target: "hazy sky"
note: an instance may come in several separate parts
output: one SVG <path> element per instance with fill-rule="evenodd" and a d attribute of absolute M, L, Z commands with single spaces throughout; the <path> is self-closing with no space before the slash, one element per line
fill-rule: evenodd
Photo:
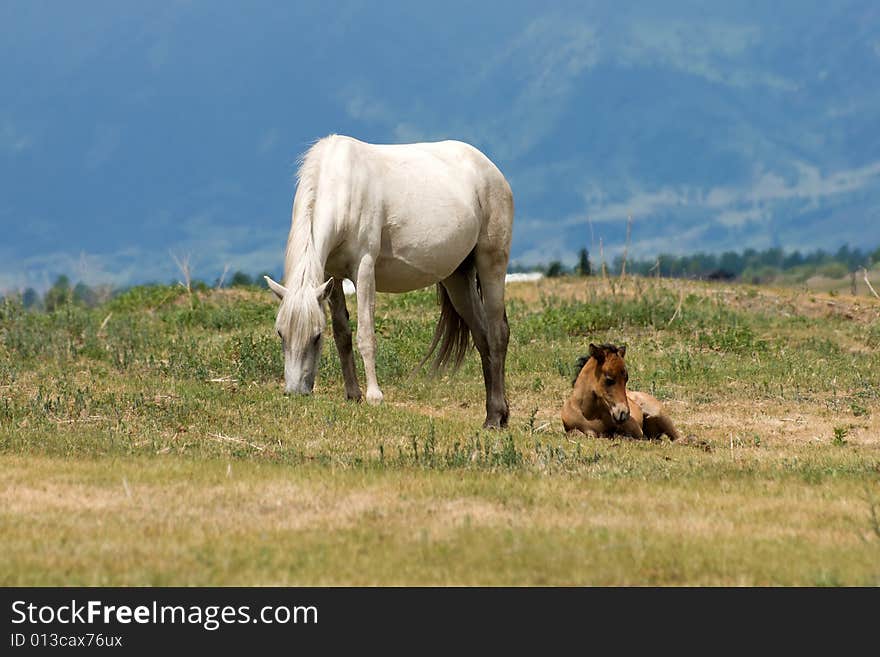
<path fill-rule="evenodd" d="M 289 223 L 297 156 L 316 138 L 335 132 L 382 143 L 451 138 L 473 142 L 496 162 L 512 183 L 517 205 L 513 259 L 521 263 L 573 258 L 578 247 L 590 245 L 589 216 L 595 244 L 601 236 L 611 252 L 620 245 L 627 214 L 633 214 L 635 254 L 755 247 L 875 246 L 880 240 L 880 13 L 875 2 L 620 3 L 454 2 L 214 2 L 3 2 L 0 13 L 0 289 L 45 285 L 60 272 L 91 283 L 168 280 L 176 275 L 171 253 L 191 256 L 196 276 L 212 281 L 224 268 L 279 271 Z"/>

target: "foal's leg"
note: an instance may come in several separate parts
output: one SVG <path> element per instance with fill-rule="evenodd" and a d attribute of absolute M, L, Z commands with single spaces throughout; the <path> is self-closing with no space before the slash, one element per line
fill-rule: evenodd
<path fill-rule="evenodd" d="M 614 427 L 615 434 L 616 433 L 629 436 L 633 438 L 641 440 L 645 438 L 642 428 L 631 415 L 626 421 Z"/>
<path fill-rule="evenodd" d="M 334 339 L 339 355 L 347 399 L 359 401 L 363 398 L 357 379 L 352 346 L 352 333 L 349 321 L 349 314 L 347 308 L 341 280 L 337 280 L 332 287 L 329 299 L 331 312 Z"/>
<path fill-rule="evenodd" d="M 679 440 L 681 436 L 667 415 L 662 414 L 654 417 L 646 417 L 645 422 L 645 433 L 650 437 L 655 437 L 659 438 L 664 433 L 673 441 Z"/>
<path fill-rule="evenodd" d="M 505 394 L 505 363 L 509 337 L 509 327 L 504 303 L 507 254 L 504 250 L 497 248 L 492 249 L 478 243 L 476 250 L 476 265 L 482 291 L 488 342 L 488 361 L 487 397 L 486 405 L 487 415 L 484 428 L 502 428 L 507 426 L 509 415 L 509 407 Z M 487 370 L 484 363 L 484 377 Z"/>
<path fill-rule="evenodd" d="M 563 426 L 566 432 L 578 430 L 588 436 L 598 437 L 606 433 L 607 428 L 603 422 L 599 420 L 587 420 L 578 406 L 569 399 L 563 406 L 562 415 Z"/>
<path fill-rule="evenodd" d="M 357 345 L 364 363 L 367 387 L 366 398 L 367 402 L 373 404 L 382 403 L 383 395 L 378 385 L 375 367 L 376 342 L 374 328 L 375 296 L 375 264 L 373 256 L 368 254 L 363 256 L 358 266 L 356 287 L 357 291 L 358 308 Z"/>

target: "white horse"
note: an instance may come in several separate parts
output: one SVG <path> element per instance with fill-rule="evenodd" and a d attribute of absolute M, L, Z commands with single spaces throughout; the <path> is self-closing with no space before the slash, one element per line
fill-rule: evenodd
<path fill-rule="evenodd" d="M 376 378 L 374 316 L 376 292 L 406 292 L 437 283 L 441 315 L 425 362 L 439 345 L 434 368 L 461 364 L 471 336 L 481 357 L 486 391 L 486 427 L 505 427 L 510 413 L 503 384 L 509 331 L 504 302 L 504 285 L 512 233 L 513 199 L 509 185 L 497 167 L 476 148 L 458 141 L 377 146 L 334 134 L 315 143 L 303 157 L 292 213 L 292 223 L 286 250 L 284 286 L 266 277 L 268 285 L 281 300 L 276 322 L 284 353 L 286 393 L 310 394 L 313 390 L 326 319 L 322 304 L 329 299 L 334 337 L 340 357 L 347 399 L 361 400 L 352 352 L 352 337 L 341 279 L 353 280 L 357 293 L 357 344 L 364 363 L 368 403 L 381 403 L 383 396 Z"/>

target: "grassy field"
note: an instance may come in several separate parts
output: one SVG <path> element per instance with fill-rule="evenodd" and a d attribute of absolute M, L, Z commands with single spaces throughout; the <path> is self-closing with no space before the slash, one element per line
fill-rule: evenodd
<path fill-rule="evenodd" d="M 799 288 L 808 293 L 827 293 L 832 296 L 841 295 L 852 295 L 854 288 L 856 294 L 860 296 L 873 296 L 871 289 L 863 278 L 867 276 L 868 282 L 875 291 L 880 292 L 880 264 L 876 264 L 870 269 L 856 272 L 854 278 L 850 275 L 839 277 L 831 277 L 817 273 L 804 279 L 800 276 L 794 276 L 784 273 L 780 278 L 779 284 Z"/>
<path fill-rule="evenodd" d="M 381 296 L 377 312 L 378 370 L 386 401 L 380 408 L 345 402 L 336 352 L 328 340 L 314 397 L 290 399 L 281 394 L 281 354 L 273 327 L 275 304 L 269 291 L 239 289 L 190 295 L 180 288 L 137 288 L 93 311 L 70 306 L 50 314 L 28 313 L 8 302 L 0 311 L 0 585 L 524 584 L 879 585 L 880 564 L 880 301 L 791 290 L 651 280 L 556 279 L 508 286 L 512 337 L 508 362 L 509 431 L 483 432 L 483 386 L 475 353 L 452 379 L 410 374 L 429 342 L 437 314 L 433 292 Z M 627 343 L 631 387 L 658 395 L 689 440 L 684 444 L 588 438 L 563 434 L 558 412 L 570 388 L 573 363 L 590 341 Z"/>

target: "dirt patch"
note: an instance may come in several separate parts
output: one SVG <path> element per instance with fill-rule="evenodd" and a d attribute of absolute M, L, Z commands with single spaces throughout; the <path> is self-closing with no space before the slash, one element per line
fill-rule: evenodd
<path fill-rule="evenodd" d="M 6 513 L 33 516 L 47 512 L 62 512 L 67 513 L 116 511 L 130 505 L 130 499 L 121 480 L 118 489 L 113 489 L 102 487 L 49 483 L 39 486 L 31 486 L 13 483 L 0 490 L 0 505 Z"/>

